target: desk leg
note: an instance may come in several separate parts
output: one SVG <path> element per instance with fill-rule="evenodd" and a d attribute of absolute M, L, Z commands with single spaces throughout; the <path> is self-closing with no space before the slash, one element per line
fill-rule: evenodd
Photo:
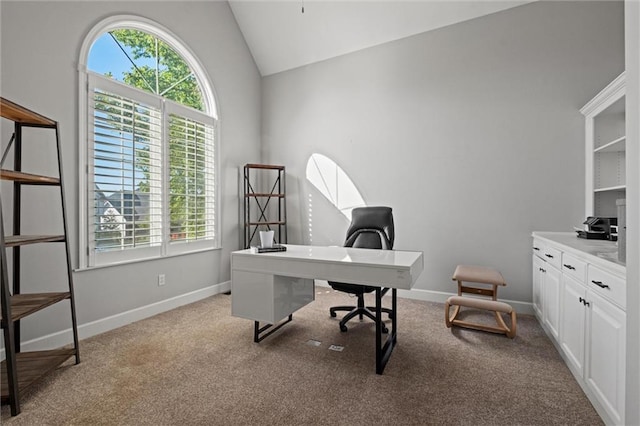
<path fill-rule="evenodd" d="M 260 327 L 260 321 L 254 321 L 254 342 L 258 343 L 279 329 L 284 325 L 292 320 L 292 314 L 290 314 L 287 319 L 282 322 L 276 326 L 275 324 L 268 324 Z M 269 330 L 266 334 L 260 335 L 262 333 L 267 330 Z"/>
<path fill-rule="evenodd" d="M 397 323 L 397 290 L 392 288 L 392 313 L 391 317 L 392 323 L 391 331 L 383 346 L 382 341 L 382 297 L 388 292 L 389 288 L 378 288 L 375 290 L 376 300 L 376 374 L 382 374 L 396 343 Z"/>

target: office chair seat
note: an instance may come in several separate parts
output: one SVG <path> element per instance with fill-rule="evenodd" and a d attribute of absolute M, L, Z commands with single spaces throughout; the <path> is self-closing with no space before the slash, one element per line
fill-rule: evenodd
<path fill-rule="evenodd" d="M 392 209 L 388 207 L 363 207 L 352 210 L 352 221 L 348 230 L 344 246 L 348 247 L 390 250 L 393 248 L 394 232 Z M 370 293 L 385 285 L 375 286 L 367 286 L 329 281 L 330 286 L 335 290 L 355 295 L 357 299 L 357 306 L 336 306 L 330 308 L 330 316 L 336 318 L 336 311 L 345 311 L 349 312 L 340 320 L 340 330 L 345 333 L 347 329 L 346 323 L 357 315 L 362 322 L 365 316 L 376 322 L 375 307 L 365 306 L 364 294 Z M 382 312 L 388 313 L 389 318 L 393 319 L 393 313 L 391 309 L 381 308 Z M 382 331 L 387 334 L 388 328 L 382 323 Z"/>

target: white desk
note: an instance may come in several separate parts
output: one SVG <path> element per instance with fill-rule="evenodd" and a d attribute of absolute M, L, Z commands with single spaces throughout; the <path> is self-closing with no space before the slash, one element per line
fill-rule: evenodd
<path fill-rule="evenodd" d="M 287 245 L 287 252 L 257 253 L 250 249 L 232 252 L 231 259 L 232 301 L 232 315 L 255 321 L 254 341 L 258 342 L 291 320 L 294 312 L 314 300 L 314 279 L 319 279 L 365 285 L 381 286 L 376 290 L 376 372 L 381 375 L 396 342 L 396 307 L 397 289 L 411 289 L 423 269 L 423 254 L 419 252 L 330 247 Z M 382 346 L 381 311 L 382 298 L 390 288 L 392 292 L 392 328 L 386 342 Z M 260 322 L 268 323 L 260 328 Z"/>

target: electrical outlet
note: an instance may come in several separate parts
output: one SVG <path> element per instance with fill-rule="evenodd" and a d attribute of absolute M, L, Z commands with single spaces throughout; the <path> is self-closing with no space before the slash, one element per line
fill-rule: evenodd
<path fill-rule="evenodd" d="M 159 274 L 158 277 L 158 286 L 164 286 L 166 282 L 165 281 L 165 275 L 163 274 Z"/>

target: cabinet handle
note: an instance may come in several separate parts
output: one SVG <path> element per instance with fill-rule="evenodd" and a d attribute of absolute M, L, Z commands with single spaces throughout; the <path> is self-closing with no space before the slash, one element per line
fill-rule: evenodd
<path fill-rule="evenodd" d="M 545 254 L 546 257 L 550 258 L 554 258 L 554 256 L 549 254 Z"/>
<path fill-rule="evenodd" d="M 587 306 L 590 306 L 590 303 L 585 299 L 581 297 L 579 297 L 579 303 L 580 301 L 583 305 Z"/>
<path fill-rule="evenodd" d="M 539 268 L 540 271 L 544 273 L 546 273 L 546 270 L 542 268 Z"/>
<path fill-rule="evenodd" d="M 537 247 L 533 247 L 533 248 L 535 251 L 539 251 L 541 249 Z"/>
<path fill-rule="evenodd" d="M 611 288 L 607 285 L 602 283 L 602 281 L 600 281 L 592 280 L 592 283 L 604 289 L 605 288 Z"/>
<path fill-rule="evenodd" d="M 574 266 L 567 264 L 562 265 L 568 269 L 573 270 L 575 270 L 575 267 L 572 267 Z"/>

